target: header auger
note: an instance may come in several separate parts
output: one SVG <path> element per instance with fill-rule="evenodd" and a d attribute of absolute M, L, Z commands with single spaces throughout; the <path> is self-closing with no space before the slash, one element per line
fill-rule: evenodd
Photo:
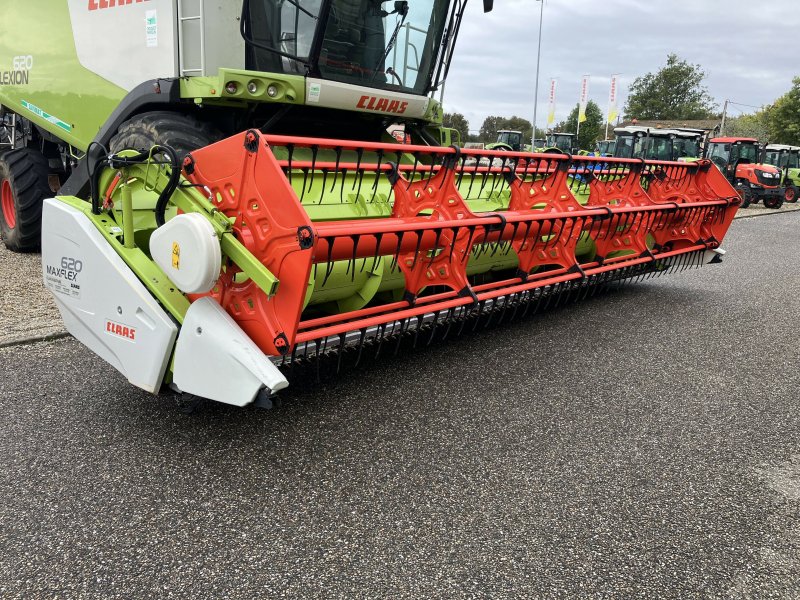
<path fill-rule="evenodd" d="M 442 126 L 442 106 L 432 97 L 447 77 L 466 1 L 298 0 L 198 0 L 200 15 L 188 14 L 183 2 L 159 0 L 88 10 L 83 0 L 41 0 L 51 19 L 41 26 L 21 0 L 10 0 L 9 15 L 20 15 L 0 41 L 0 55 L 14 56 L 13 69 L 26 72 L 25 84 L 0 87 L 0 119 L 11 134 L 1 137 L 2 230 L 7 246 L 21 252 L 42 248 L 43 276 L 57 303 L 69 331 L 138 387 L 157 393 L 165 384 L 181 392 L 236 405 L 269 404 L 269 396 L 287 386 L 291 365 L 334 356 L 339 368 L 350 355 L 357 364 L 368 346 L 379 354 L 409 339 L 414 347 L 588 296 L 607 286 L 719 261 L 722 241 L 741 199 L 709 160 L 685 163 L 513 151 L 463 149 L 451 144 L 452 132 Z M 128 49 L 124 68 L 101 52 L 99 32 L 113 30 L 119 47 Z M 39 56 L 30 41 L 46 36 L 62 51 Z M 64 22 L 73 23 L 72 36 L 61 30 Z"/>

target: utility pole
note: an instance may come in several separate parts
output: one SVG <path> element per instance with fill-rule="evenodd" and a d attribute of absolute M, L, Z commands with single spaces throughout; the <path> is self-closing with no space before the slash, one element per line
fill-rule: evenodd
<path fill-rule="evenodd" d="M 535 81 L 535 90 L 534 107 L 532 139 L 531 149 L 535 149 L 536 145 L 536 131 L 538 107 L 539 74 L 540 70 L 541 43 L 542 33 L 543 12 L 544 4 L 544 0 L 536 0 L 541 2 L 539 28 L 537 59 Z"/>
<path fill-rule="evenodd" d="M 726 120 L 728 104 L 729 104 L 729 100 L 727 98 L 724 103 L 724 107 L 723 110 L 721 123 L 720 128 L 720 136 L 724 136 L 724 131 Z"/>

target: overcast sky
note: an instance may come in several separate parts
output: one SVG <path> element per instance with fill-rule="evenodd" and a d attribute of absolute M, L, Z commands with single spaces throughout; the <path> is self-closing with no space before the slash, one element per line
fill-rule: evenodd
<path fill-rule="evenodd" d="M 766 105 L 790 89 L 792 77 L 800 75 L 800 1 L 794 0 L 553 0 L 545 0 L 539 91 L 538 126 L 545 127 L 550 77 L 558 80 L 556 122 L 563 120 L 578 101 L 581 75 L 590 74 L 590 97 L 606 112 L 611 73 L 620 73 L 620 111 L 623 107 L 628 87 L 636 77 L 664 66 L 668 52 L 673 52 L 692 63 L 699 63 L 707 74 L 705 84 L 721 108 L 725 99 L 756 106 Z M 478 130 L 487 115 L 521 116 L 532 121 L 540 2 L 533 0 L 495 0 L 494 12 L 482 14 L 482 0 L 469 1 L 445 92 L 445 111 L 465 114 L 472 130 Z M 734 116 L 754 109 L 736 105 L 730 112 Z"/>

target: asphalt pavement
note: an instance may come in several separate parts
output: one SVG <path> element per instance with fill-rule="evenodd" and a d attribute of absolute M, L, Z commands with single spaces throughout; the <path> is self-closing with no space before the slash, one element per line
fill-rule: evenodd
<path fill-rule="evenodd" d="M 270 411 L 207 405 L 191 416 L 180 412 L 171 396 L 155 397 L 135 389 L 75 341 L 68 339 L 0 348 L 0 598 L 799 598 L 800 594 L 800 434 L 798 313 L 800 301 L 797 249 L 800 212 L 737 220 L 723 246 L 729 251 L 723 263 L 629 286 L 604 296 L 377 363 L 318 385 L 311 380 L 284 392 L 282 406 Z"/>

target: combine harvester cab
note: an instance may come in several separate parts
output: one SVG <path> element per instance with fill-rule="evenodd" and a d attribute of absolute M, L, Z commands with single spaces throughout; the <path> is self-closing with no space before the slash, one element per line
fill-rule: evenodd
<path fill-rule="evenodd" d="M 32 219 L 11 219 L 16 214 L 32 215 L 33 194 L 19 183 L 25 173 L 41 192 L 43 274 L 70 332 L 139 387 L 155 393 L 163 387 L 235 405 L 268 404 L 270 395 L 289 385 L 285 375 L 294 363 L 333 357 L 337 364 L 358 363 L 367 347 L 378 353 L 396 350 L 404 340 L 414 346 L 581 298 L 614 283 L 659 275 L 721 259 L 720 245 L 740 203 L 739 196 L 709 160 L 691 163 L 459 148 L 440 144 L 450 133 L 441 127 L 441 106 L 430 97 L 446 76 L 465 2 L 399 3 L 364 14 L 357 0 L 334 0 L 317 3 L 226 3 L 203 0 L 201 16 L 181 13 L 167 0 L 86 10 L 85 2 L 67 2 L 79 55 L 63 57 L 74 71 L 68 88 L 106 90 L 89 115 L 74 96 L 59 96 L 60 70 L 46 63 L 41 70 L 52 77 L 46 93 L 33 64 L 28 89 L 18 86 L 0 91 L 1 103 L 26 126 L 16 131 L 24 138 L 35 137 L 47 154 L 16 148 L 2 158 L 4 226 L 32 247 Z M 85 53 L 87 31 L 117 30 L 121 45 L 139 43 L 139 16 L 148 24 L 143 63 L 120 74 Z M 57 197 L 42 201 L 48 184 L 64 183 Z M 54 23 L 67 7 L 52 1 Z M 136 87 L 124 79 L 157 77 Z M 402 144 L 387 132 L 402 125 Z M 274 30 L 294 33 L 275 42 Z M 24 15 L 22 1 L 12 0 L 13 8 Z M 224 47 L 201 42 L 225 39 Z M 417 60 L 411 45 L 424 50 Z M 170 36 L 178 30 L 182 45 Z"/>
<path fill-rule="evenodd" d="M 613 156 L 620 158 L 635 158 L 651 160 L 682 161 L 694 161 L 700 157 L 700 141 L 703 133 L 698 130 L 649 128 L 635 125 L 615 129 L 616 143 L 614 147 Z"/>

